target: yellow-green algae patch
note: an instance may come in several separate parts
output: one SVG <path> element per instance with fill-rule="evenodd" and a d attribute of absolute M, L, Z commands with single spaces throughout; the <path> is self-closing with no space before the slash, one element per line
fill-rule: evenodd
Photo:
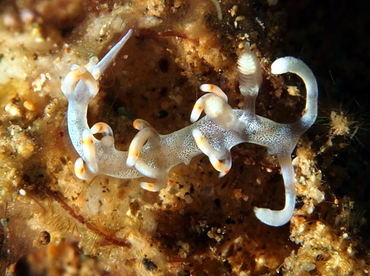
<path fill-rule="evenodd" d="M 6 83 L 2 84 L 0 84 L 0 92 L 1 90 L 0 97 L 0 106 L 3 108 L 7 105 L 12 102 L 12 99 L 15 99 L 17 96 L 22 95 L 28 94 L 30 89 L 29 84 L 25 82 L 18 79 L 12 79 L 14 80 L 10 80 Z"/>

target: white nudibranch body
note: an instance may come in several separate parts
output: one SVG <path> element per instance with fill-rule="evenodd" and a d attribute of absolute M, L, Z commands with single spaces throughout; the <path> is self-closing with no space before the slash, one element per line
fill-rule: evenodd
<path fill-rule="evenodd" d="M 214 168 L 223 176 L 231 169 L 232 163 L 230 149 L 239 143 L 248 142 L 267 147 L 269 154 L 276 154 L 280 163 L 285 189 L 285 206 L 281 211 L 255 207 L 254 211 L 258 219 L 271 226 L 280 226 L 286 224 L 293 215 L 295 204 L 295 175 L 290 156 L 300 137 L 315 121 L 317 114 L 317 98 L 318 90 L 316 80 L 312 72 L 305 63 L 293 57 L 280 58 L 272 64 L 272 74 L 295 73 L 303 79 L 306 87 L 306 103 L 303 116 L 292 124 L 281 124 L 255 114 L 255 102 L 262 79 L 261 69 L 257 57 L 247 50 L 240 55 L 238 63 L 240 90 L 245 99 L 243 110 L 231 109 L 226 94 L 216 85 L 204 84 L 199 88 L 206 93 L 195 104 L 191 116 L 192 125 L 167 135 L 161 135 L 145 120 L 135 120 L 134 127 L 139 130 L 131 143 L 128 152 L 115 149 L 113 132 L 108 124 L 100 122 L 89 128 L 86 116 L 89 103 L 99 90 L 99 78 L 132 34 L 131 30 L 108 52 L 99 63 L 95 57 L 84 67 L 74 65 L 62 82 L 62 90 L 68 100 L 68 129 L 71 140 L 80 157 L 75 164 L 75 174 L 82 179 L 88 179 L 97 174 L 102 174 L 119 178 L 148 178 L 153 180 L 141 183 L 141 187 L 150 191 L 158 191 L 167 185 L 167 175 L 170 169 L 180 163 L 189 164 L 192 158 L 202 153 L 207 155 Z M 97 133 L 102 135 L 101 139 L 94 138 Z M 207 115 L 199 119 L 203 110 Z"/>

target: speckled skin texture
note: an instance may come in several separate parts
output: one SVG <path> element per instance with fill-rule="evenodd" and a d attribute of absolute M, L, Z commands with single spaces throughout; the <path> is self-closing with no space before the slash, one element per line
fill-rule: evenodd
<path fill-rule="evenodd" d="M 256 105 L 256 113 L 283 123 L 292 122 L 301 116 L 305 101 L 305 94 L 301 81 L 292 77 L 274 77 L 268 71 L 272 60 L 287 55 L 301 57 L 318 75 L 319 83 L 332 84 L 329 72 L 336 73 L 329 61 L 315 58 L 318 49 L 324 53 L 327 39 L 312 39 L 306 35 L 315 31 L 315 24 L 295 31 L 301 34 L 293 39 L 284 35 L 291 9 L 296 11 L 294 2 L 279 1 L 277 5 L 268 7 L 266 1 L 221 1 L 223 20 L 219 21 L 212 1 L 115 1 L 51 1 L 7 1 L 1 8 L 0 104 L 3 111 L 0 115 L 1 150 L 0 209 L 0 269 L 10 274 L 61 275 L 258 275 L 283 273 L 289 275 L 366 275 L 369 263 L 364 236 L 365 222 L 355 203 L 368 193 L 364 173 L 353 173 L 359 167 L 367 171 L 365 155 L 352 155 L 346 146 L 352 135 L 335 136 L 331 117 L 327 116 L 325 131 L 309 132 L 302 137 L 293 156 L 293 162 L 297 176 L 296 190 L 298 195 L 295 214 L 290 224 L 275 229 L 258 222 L 253 213 L 253 206 L 280 209 L 284 204 L 283 187 L 278 164 L 275 156 L 267 156 L 264 147 L 246 145 L 232 149 L 233 167 L 228 175 L 220 180 L 206 157 L 194 160 L 187 166 L 177 166 L 168 174 L 172 183 L 158 193 L 143 191 L 136 182 L 99 176 L 88 182 L 79 180 L 74 176 L 73 162 L 78 157 L 68 139 L 65 117 L 68 103 L 60 91 L 60 81 L 67 73 L 72 63 L 84 65 L 93 53 L 100 58 L 118 41 L 128 24 L 136 30 L 135 38 L 127 42 L 127 49 L 106 72 L 102 79 L 100 92 L 89 107 L 88 119 L 91 124 L 101 121 L 107 122 L 114 130 L 117 147 L 125 151 L 136 132 L 131 126 L 135 118 L 144 118 L 160 133 L 166 134 L 189 125 L 192 106 L 200 95 L 199 86 L 203 83 L 215 83 L 225 91 L 233 108 L 242 108 L 243 100 L 238 89 L 236 63 L 239 45 L 249 41 L 261 62 L 264 80 Z M 323 9 L 303 0 L 300 8 L 306 16 Z M 340 103 L 332 102 L 324 107 L 341 115 Z M 350 30 L 349 18 L 342 22 Z M 349 175 L 359 181 L 350 184 Z M 333 4 L 341 13 L 347 10 Z M 356 15 L 366 10 L 357 8 Z M 329 45 L 349 45 L 338 42 Z M 344 116 L 352 120 L 345 111 Z"/>

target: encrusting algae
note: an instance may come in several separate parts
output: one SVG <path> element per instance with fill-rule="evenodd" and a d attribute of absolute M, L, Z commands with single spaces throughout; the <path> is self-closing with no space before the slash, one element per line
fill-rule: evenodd
<path fill-rule="evenodd" d="M 279 227 L 268 226 L 258 220 L 253 211 L 254 206 L 278 210 L 284 207 L 284 183 L 276 156 L 268 155 L 265 148 L 251 144 L 238 145 L 231 150 L 232 169 L 221 179 L 204 154 L 194 159 L 188 166 L 178 165 L 169 172 L 167 186 L 155 193 L 141 189 L 140 180 L 116 178 L 100 175 L 86 181 L 78 179 L 74 173 L 74 161 L 79 157 L 70 141 L 67 125 L 67 101 L 60 89 L 61 81 L 68 73 L 72 64 L 84 65 L 93 55 L 102 58 L 130 27 L 134 32 L 114 61 L 105 71 L 100 80 L 100 90 L 89 106 L 87 117 L 90 126 L 103 121 L 113 129 L 116 149 L 127 151 L 136 132 L 131 125 L 136 118 L 146 119 L 160 134 L 168 134 L 190 125 L 190 115 L 195 102 L 201 95 L 200 84 L 215 83 L 227 94 L 230 107 L 242 109 L 245 102 L 238 88 L 237 56 L 241 54 L 247 42 L 253 54 L 257 56 L 262 68 L 263 82 L 256 104 L 256 114 L 283 123 L 293 122 L 300 118 L 305 104 L 305 90 L 301 80 L 274 75 L 270 71 L 271 64 L 279 55 L 280 34 L 284 29 L 279 4 L 269 7 L 265 0 L 253 5 L 246 1 L 220 1 L 222 20 L 218 15 L 213 1 L 57 1 L 39 1 L 31 4 L 24 0 L 4 4 L 1 9 L 0 70 L 0 104 L 3 111 L 0 118 L 1 148 L 0 209 L 0 273 L 14 275 L 28 273 L 32 275 L 271 275 L 279 273 L 294 275 L 363 275 L 368 273 L 368 257 L 357 253 L 357 245 L 343 221 L 331 224 L 329 219 L 321 219 L 337 202 L 326 203 L 317 153 L 318 149 L 325 153 L 332 145 L 317 145 L 310 135 L 303 135 L 294 153 L 293 162 L 295 171 L 297 200 L 293 217 L 289 224 Z M 295 93 L 287 93 L 287 86 L 295 87 Z"/>

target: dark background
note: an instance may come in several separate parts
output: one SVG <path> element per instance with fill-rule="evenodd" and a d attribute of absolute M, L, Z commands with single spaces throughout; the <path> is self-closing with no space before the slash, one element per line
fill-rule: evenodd
<path fill-rule="evenodd" d="M 370 196 L 370 167 L 369 163 L 370 143 L 370 104 L 369 87 L 370 71 L 369 67 L 370 57 L 370 1 L 333 1 L 287 0 L 277 3 L 287 10 L 287 20 L 286 31 L 282 46 L 285 53 L 302 59 L 311 67 L 317 78 L 319 85 L 320 104 L 319 109 L 319 118 L 316 124 L 320 124 L 320 119 L 329 115 L 331 110 L 342 111 L 348 118 L 354 122 L 352 131 L 358 129 L 354 137 L 344 140 L 349 145 L 342 149 L 334 147 L 331 151 L 333 159 L 328 163 L 324 156 L 318 158 L 323 174 L 324 186 L 331 190 L 334 196 L 342 201 L 346 195 L 355 202 L 354 215 L 361 213 L 367 219 L 367 224 L 363 225 L 358 229 L 351 229 L 369 248 L 370 242 L 369 232 L 370 212 L 369 200 Z M 326 193 L 326 200 L 330 199 L 330 193 Z"/>

